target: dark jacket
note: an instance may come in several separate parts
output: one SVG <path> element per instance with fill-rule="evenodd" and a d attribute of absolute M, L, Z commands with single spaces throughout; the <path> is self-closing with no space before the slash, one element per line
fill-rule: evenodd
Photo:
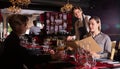
<path fill-rule="evenodd" d="M 79 40 L 83 39 L 83 36 L 89 32 L 89 29 L 88 24 L 90 16 L 86 15 L 83 15 L 83 20 L 78 19 L 75 23 L 75 35 L 77 40 Z"/>
<path fill-rule="evenodd" d="M 18 36 L 13 32 L 11 32 L 9 36 L 5 39 L 4 44 L 4 50 L 2 56 L 2 63 L 4 67 L 2 68 L 6 69 L 8 68 L 11 69 L 23 69 L 23 64 L 27 63 L 29 57 L 28 50 L 27 52 L 26 48 L 22 47 L 20 44 L 20 40 Z M 5 68 L 6 66 L 7 68 Z"/>

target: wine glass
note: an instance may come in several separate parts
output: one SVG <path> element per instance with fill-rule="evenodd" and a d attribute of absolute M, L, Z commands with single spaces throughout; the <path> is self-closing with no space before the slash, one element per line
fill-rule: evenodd
<path fill-rule="evenodd" d="M 20 41 L 20 45 L 24 47 L 28 44 L 28 38 L 23 35 L 22 35 L 19 37 Z"/>
<path fill-rule="evenodd" d="M 96 66 L 96 60 L 94 56 L 92 56 L 92 61 L 91 66 L 94 67 Z"/>
<path fill-rule="evenodd" d="M 49 46 L 45 46 L 47 45 L 43 46 L 43 50 L 45 55 L 48 54 L 49 48 Z"/>
<path fill-rule="evenodd" d="M 36 45 L 36 39 L 34 38 L 32 38 L 32 46 L 33 48 L 36 47 L 37 43 Z"/>
<path fill-rule="evenodd" d="M 90 57 L 90 45 L 88 40 L 88 42 L 84 41 L 83 44 L 84 42 L 84 48 L 85 50 L 84 55 L 85 53 L 85 58 L 86 62 L 84 63 L 84 67 L 88 69 L 90 69 L 92 67 L 90 61 L 91 61 L 89 57 Z"/>

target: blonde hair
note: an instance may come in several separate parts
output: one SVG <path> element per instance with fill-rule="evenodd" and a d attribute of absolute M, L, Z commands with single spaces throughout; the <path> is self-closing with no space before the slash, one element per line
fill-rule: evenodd
<path fill-rule="evenodd" d="M 27 21 L 29 20 L 27 16 L 19 14 L 13 14 L 8 17 L 8 21 L 13 31 L 14 29 L 15 31 L 16 26 L 22 25 L 24 25 L 22 24 L 27 25 Z"/>

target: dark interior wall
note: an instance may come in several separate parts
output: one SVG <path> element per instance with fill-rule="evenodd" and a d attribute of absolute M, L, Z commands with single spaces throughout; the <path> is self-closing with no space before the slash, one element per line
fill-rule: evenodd
<path fill-rule="evenodd" d="M 84 8 L 82 7 L 84 14 L 92 16 L 99 16 L 101 18 L 102 26 L 102 32 L 103 32 L 107 34 L 111 37 L 111 40 L 115 40 L 120 41 L 120 1 L 118 0 L 91 0 L 90 3 L 90 7 L 88 8 Z M 73 16 L 73 25 L 76 20 Z"/>
<path fill-rule="evenodd" d="M 120 5 L 120 1 L 118 0 L 95 0 L 97 1 L 93 0 L 93 2 L 91 2 L 91 5 L 89 10 L 88 11 L 89 13 L 88 14 L 92 16 L 99 16 L 101 18 L 102 26 L 102 32 L 106 33 L 107 34 L 111 37 L 112 40 L 120 40 L 120 7 L 119 9 Z"/>
<path fill-rule="evenodd" d="M 85 14 L 87 14 L 93 16 L 99 16 L 101 18 L 102 24 L 102 32 L 106 33 L 106 34 L 110 35 L 111 39 L 114 40 L 120 40 L 120 0 L 89 0 L 89 6 L 90 4 L 89 8 L 82 7 L 83 10 Z M 54 7 L 54 8 L 50 8 L 54 6 L 49 6 L 50 7 L 46 6 L 42 7 L 40 3 L 39 5 L 33 6 L 34 5 L 30 5 L 28 6 L 34 9 L 37 9 L 37 7 L 40 9 L 45 10 L 49 10 L 53 11 L 51 10 L 58 11 L 59 11 L 60 7 L 55 6 Z M 5 5 L 4 2 L 0 0 L 0 6 L 1 4 L 0 8 L 4 8 L 2 7 L 5 6 L 7 7 L 11 5 L 7 2 Z M 58 10 L 56 10 L 55 7 L 57 7 Z M 73 22 L 73 24 L 75 20 L 74 18 Z M 39 7 L 41 6 L 42 8 Z M 43 9 L 46 8 L 48 9 Z"/>

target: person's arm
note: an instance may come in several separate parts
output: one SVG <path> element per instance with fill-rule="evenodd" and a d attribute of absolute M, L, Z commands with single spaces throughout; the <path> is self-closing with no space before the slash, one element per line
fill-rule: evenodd
<path fill-rule="evenodd" d="M 68 36 L 67 38 L 68 42 L 70 40 L 75 40 L 79 37 L 75 35 L 78 35 L 79 33 L 78 34 L 78 29 L 77 20 L 75 23 L 75 28 L 74 26 L 75 30 L 75 34 L 71 36 Z"/>
<path fill-rule="evenodd" d="M 80 22 L 76 21 L 75 24 L 75 32 L 76 40 L 79 40 L 80 36 L 79 31 L 79 24 L 78 23 Z"/>
<path fill-rule="evenodd" d="M 109 36 L 106 36 L 106 40 L 104 46 L 105 44 L 105 49 L 103 50 L 105 50 L 103 55 L 101 56 L 104 57 L 108 57 L 109 59 L 111 52 L 111 46 L 112 48 L 111 44 L 111 40 Z"/>
<path fill-rule="evenodd" d="M 105 36 L 103 42 L 104 40 L 103 44 L 104 46 L 103 50 L 104 49 L 103 53 L 99 53 L 91 52 L 92 56 L 94 56 L 96 58 L 109 58 L 110 57 L 111 49 L 111 40 L 109 36 Z"/>
<path fill-rule="evenodd" d="M 111 50 L 111 40 L 109 36 L 106 36 L 105 39 L 104 46 L 105 50 L 104 48 L 104 53 L 100 54 L 100 58 L 110 58 Z"/>
<path fill-rule="evenodd" d="M 71 40 L 75 40 L 76 38 L 75 34 L 74 36 L 68 36 L 67 39 L 69 42 Z"/>

